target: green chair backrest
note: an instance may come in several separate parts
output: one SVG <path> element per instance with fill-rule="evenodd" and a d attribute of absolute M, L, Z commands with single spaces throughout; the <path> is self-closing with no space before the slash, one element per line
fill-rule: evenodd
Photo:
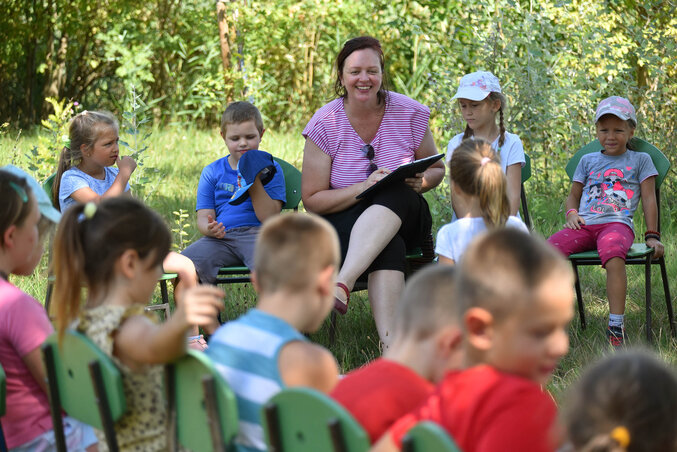
<path fill-rule="evenodd" d="M 213 451 L 212 437 L 210 431 L 210 422 L 206 405 L 202 382 L 204 377 L 213 377 L 216 403 L 222 436 L 224 444 L 229 444 L 234 438 L 238 431 L 238 414 L 236 398 L 227 383 L 216 369 L 210 359 L 203 353 L 188 349 L 188 354 L 172 364 L 174 375 L 174 393 L 169 396 L 174 397 L 177 420 L 177 432 L 179 443 L 194 452 Z"/>
<path fill-rule="evenodd" d="M 403 439 L 403 452 L 426 452 L 430 451 L 439 452 L 461 452 L 460 449 L 447 432 L 440 426 L 433 422 L 425 421 L 417 424 L 408 432 Z"/>
<path fill-rule="evenodd" d="M 329 452 L 334 450 L 329 424 L 334 421 L 339 423 L 346 452 L 365 452 L 370 448 L 370 442 L 367 433 L 348 411 L 328 396 L 310 388 L 295 387 L 285 389 L 273 396 L 264 407 L 262 414 L 267 444 L 272 445 L 271 435 L 278 435 L 282 447 L 280 452 L 310 452 L 325 451 Z M 271 419 L 269 415 L 271 408 L 276 411 L 277 425 L 271 425 Z"/>
<path fill-rule="evenodd" d="M 635 151 L 648 153 L 651 158 L 658 172 L 656 179 L 656 188 L 660 187 L 670 168 L 670 162 L 662 152 L 654 146 L 641 138 L 633 137 L 630 141 L 630 145 Z M 565 170 L 570 179 L 574 177 L 575 170 L 582 156 L 586 154 L 600 151 L 603 148 L 596 138 L 595 140 L 579 149 L 571 158 L 567 164 Z"/>
<path fill-rule="evenodd" d="M 301 172 L 291 164 L 275 156 L 274 159 L 282 168 L 285 180 L 286 194 L 286 202 L 283 207 L 283 209 L 297 209 L 301 199 Z"/>
<path fill-rule="evenodd" d="M 98 361 L 101 367 L 104 385 L 108 396 L 108 401 L 113 421 L 119 419 L 125 411 L 126 405 L 121 374 L 119 370 L 108 356 L 84 335 L 75 331 L 69 330 L 64 333 L 62 344 L 58 343 L 57 333 L 51 334 L 43 344 L 43 348 L 51 347 L 53 351 L 57 385 L 62 407 L 70 416 L 103 431 L 103 428 L 88 364 L 93 361 Z"/>
<path fill-rule="evenodd" d="M 521 181 L 522 183 L 526 182 L 530 178 L 532 174 L 531 169 L 531 159 L 529 156 L 525 154 L 525 164 L 521 169 Z"/>
<path fill-rule="evenodd" d="M 4 370 L 0 364 L 0 416 L 4 416 L 6 409 L 6 376 Z"/>

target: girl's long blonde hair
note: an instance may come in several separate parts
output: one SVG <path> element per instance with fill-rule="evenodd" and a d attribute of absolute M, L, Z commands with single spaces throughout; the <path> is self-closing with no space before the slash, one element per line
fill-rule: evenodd
<path fill-rule="evenodd" d="M 92 147 L 96 141 L 103 126 L 112 127 L 118 130 L 119 126 L 118 122 L 112 113 L 105 111 L 83 111 L 77 115 L 71 120 L 69 128 L 69 136 L 70 144 L 63 147 L 60 157 L 52 189 L 52 197 L 53 203 L 59 210 L 59 197 L 60 183 L 63 173 L 72 167 L 78 165 L 82 160 L 83 155 L 82 150 L 84 144 L 85 149 Z"/>
<path fill-rule="evenodd" d="M 483 219 L 488 229 L 503 227 L 506 223 L 510 213 L 510 206 L 507 193 L 507 183 L 506 178 L 502 170 L 499 157 L 488 142 L 482 139 L 469 139 L 463 141 L 453 152 L 449 165 L 451 180 L 466 194 L 478 197 Z"/>
<path fill-rule="evenodd" d="M 52 266 L 56 278 L 53 297 L 58 331 L 60 337 L 71 322 L 78 317 L 83 300 L 82 290 L 85 286 L 89 296 L 98 296 L 107 292 L 115 274 L 115 261 L 128 249 L 134 249 L 142 260 L 151 255 L 153 259 L 152 265 L 160 265 L 168 253 L 171 241 L 170 232 L 160 216 L 137 200 L 126 197 L 104 199 L 98 206 L 92 204 L 77 204 L 69 208 L 63 216 L 55 238 Z"/>

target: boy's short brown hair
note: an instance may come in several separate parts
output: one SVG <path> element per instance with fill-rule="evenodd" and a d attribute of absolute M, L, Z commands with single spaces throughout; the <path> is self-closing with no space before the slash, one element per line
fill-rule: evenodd
<path fill-rule="evenodd" d="M 432 335 L 441 327 L 457 321 L 454 297 L 454 288 L 456 284 L 456 267 L 446 265 L 429 265 L 418 272 L 408 280 L 403 293 L 395 307 L 395 339 L 402 337 L 412 337 L 417 340 L 423 340 Z"/>
<path fill-rule="evenodd" d="M 256 242 L 255 261 L 255 272 L 261 293 L 270 293 L 284 289 L 291 292 L 303 291 L 311 284 L 316 274 L 331 265 L 338 268 L 340 261 L 338 237 L 334 229 L 327 221 L 316 215 L 304 213 L 288 213 L 278 215 L 266 221 L 260 231 Z"/>
<path fill-rule="evenodd" d="M 522 304 L 530 302 L 533 294 L 546 279 L 556 274 L 570 279 L 573 285 L 573 273 L 566 259 L 553 247 L 542 239 L 514 228 L 503 228 L 484 234 L 471 243 L 460 260 L 457 279 L 456 294 L 457 315 L 459 320 L 469 308 L 478 307 L 486 309 L 499 322 L 520 308 Z"/>
<path fill-rule="evenodd" d="M 262 134 L 264 129 L 262 117 L 257 107 L 250 103 L 245 101 L 237 101 L 229 104 L 222 115 L 220 127 L 222 134 L 226 134 L 228 124 L 236 124 L 247 121 L 253 120 L 260 134 Z"/>

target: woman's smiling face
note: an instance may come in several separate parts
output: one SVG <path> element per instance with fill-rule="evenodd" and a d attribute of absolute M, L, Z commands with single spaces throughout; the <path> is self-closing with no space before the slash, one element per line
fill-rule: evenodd
<path fill-rule="evenodd" d="M 371 101 L 378 102 L 377 94 L 381 87 L 383 74 L 381 69 L 379 56 L 376 51 L 370 48 L 365 48 L 353 52 L 346 58 L 341 76 L 341 81 L 346 90 L 346 94 L 349 101 L 366 102 Z"/>

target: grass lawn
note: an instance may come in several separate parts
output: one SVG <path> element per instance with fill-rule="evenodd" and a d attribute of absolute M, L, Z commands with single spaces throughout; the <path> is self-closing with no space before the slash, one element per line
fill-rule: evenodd
<path fill-rule="evenodd" d="M 196 188 L 202 167 L 225 154 L 225 148 L 217 130 L 202 131 L 175 126 L 154 132 L 148 140 L 149 149 L 145 156 L 145 165 L 136 170 L 139 176 L 145 171 L 150 180 L 143 188 L 145 201 L 164 216 L 173 232 L 176 249 L 182 249 L 199 237 L 194 216 Z M 605 274 L 601 268 L 585 267 L 580 271 L 589 328 L 581 330 L 577 316 L 570 328 L 571 348 L 548 387 L 560 401 L 564 391 L 577 377 L 586 364 L 609 352 L 604 334 L 608 309 L 605 296 Z M 353 294 L 348 314 L 340 318 L 336 343 L 330 347 L 345 373 L 379 356 L 378 338 L 365 291 Z M 537 231 L 547 236 L 562 226 L 562 208 L 568 189 L 563 168 L 559 180 L 539 180 L 539 160 L 534 158 L 532 179 L 526 183 L 530 209 Z M 653 272 L 653 314 L 654 350 L 669 363 L 677 365 L 677 343 L 670 336 L 660 274 L 656 266 Z M 644 274 L 641 266 L 628 267 L 628 288 L 626 326 L 632 344 L 644 345 Z M 300 134 L 278 133 L 267 131 L 260 147 L 300 168 L 302 159 L 303 139 Z M 12 136 L 5 135 L 0 138 L 0 166 L 14 161 L 26 167 L 28 163 L 23 155 L 37 142 L 37 136 L 23 135 L 17 140 Z M 233 318 L 255 304 L 255 295 L 249 284 L 226 286 L 226 311 L 228 318 Z M 673 299 L 677 293 L 674 228 L 672 211 L 666 209 L 662 214 L 664 239 Z M 448 198 L 448 185 L 444 183 L 426 196 L 430 204 L 434 220 L 433 235 L 441 225 L 449 221 L 451 214 Z M 13 279 L 21 288 L 39 300 L 44 299 L 46 287 L 46 258 L 32 277 Z M 310 338 L 318 343 L 329 346 L 327 321 L 324 327 Z M 637 223 L 638 233 L 644 231 L 643 220 Z M 149 172 L 147 168 L 156 168 L 158 173 Z M 181 210 L 189 216 L 180 218 Z M 672 193 L 663 193 L 666 200 Z M 154 296 L 159 300 L 159 289 Z"/>

